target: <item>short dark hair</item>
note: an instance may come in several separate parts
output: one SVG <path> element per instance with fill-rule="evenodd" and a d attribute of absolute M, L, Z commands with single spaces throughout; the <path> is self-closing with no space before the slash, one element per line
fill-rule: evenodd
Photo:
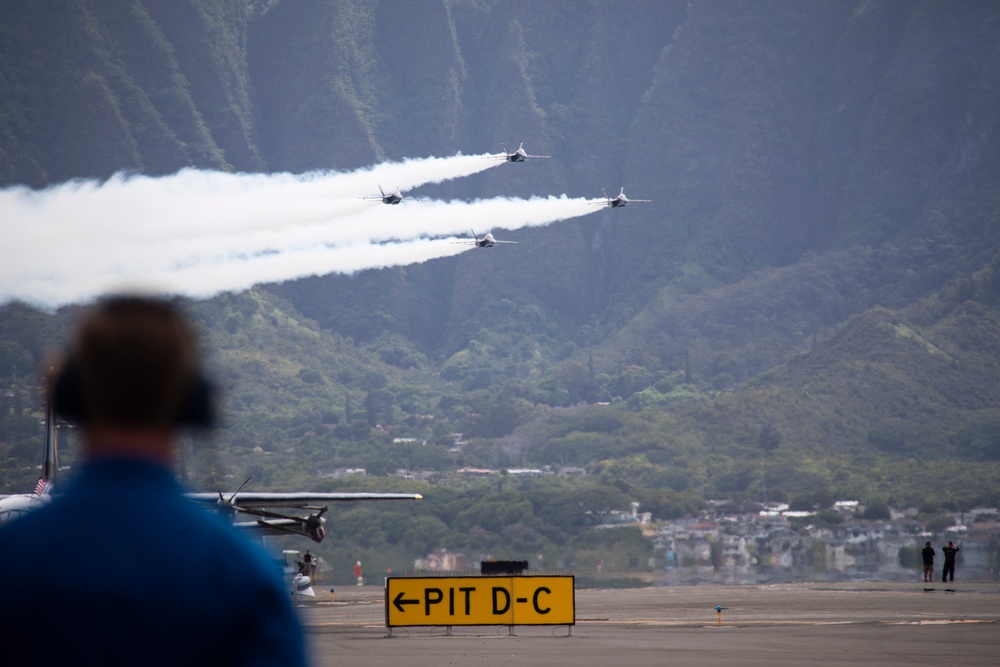
<path fill-rule="evenodd" d="M 176 427 L 186 391 L 198 372 L 198 354 L 194 332 L 178 308 L 166 300 L 139 296 L 114 296 L 102 300 L 84 317 L 79 326 L 69 362 L 76 365 L 84 426 L 166 428 Z"/>

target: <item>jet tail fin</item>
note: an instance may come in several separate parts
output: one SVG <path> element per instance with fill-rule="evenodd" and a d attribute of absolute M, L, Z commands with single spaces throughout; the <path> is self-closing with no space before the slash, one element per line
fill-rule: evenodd
<path fill-rule="evenodd" d="M 49 491 L 54 483 L 58 472 L 58 457 L 53 403 L 50 399 L 47 406 L 44 439 L 44 447 L 42 467 L 42 474 L 36 489 L 39 495 L 44 492 Z"/>

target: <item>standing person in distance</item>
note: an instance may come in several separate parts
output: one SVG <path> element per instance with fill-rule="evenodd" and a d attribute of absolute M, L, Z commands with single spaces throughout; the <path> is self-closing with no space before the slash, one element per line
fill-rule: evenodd
<path fill-rule="evenodd" d="M 942 575 L 942 582 L 949 581 L 950 575 L 950 581 L 954 581 L 955 563 L 956 555 L 961 549 L 954 545 L 953 541 L 949 541 L 947 545 L 941 549 L 944 556 L 944 563 Z"/>
<path fill-rule="evenodd" d="M 925 546 L 921 552 L 923 564 L 923 579 L 925 583 L 933 580 L 934 561 L 935 551 L 932 547 L 930 541 L 926 541 Z"/>

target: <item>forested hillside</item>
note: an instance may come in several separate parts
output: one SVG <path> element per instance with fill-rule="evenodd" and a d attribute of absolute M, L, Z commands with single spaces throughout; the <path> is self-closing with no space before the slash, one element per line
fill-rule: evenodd
<path fill-rule="evenodd" d="M 467 199 L 559 194 L 600 198 L 603 189 L 653 201 L 505 234 L 520 243 L 397 268 L 307 278 L 185 303 L 202 330 L 210 365 L 223 386 L 227 422 L 209 442 L 190 442 L 184 470 L 193 485 L 210 488 L 213 468 L 235 486 L 251 473 L 258 488 L 418 487 L 427 497 L 413 530 L 391 526 L 413 510 L 356 509 L 332 521 L 358 535 L 355 548 L 398 566 L 439 546 L 508 556 L 559 551 L 565 560 L 603 548 L 599 540 L 576 542 L 572 528 L 635 500 L 661 518 L 693 513 L 709 498 L 783 499 L 804 507 L 841 497 L 939 510 L 1000 503 L 1000 5 L 986 0 L 677 1 L 361 0 L 295 2 L 288 0 L 66 0 L 54 5 L 16 0 L 0 4 L 0 185 L 36 188 L 124 172 L 161 176 L 186 168 L 265 173 L 352 169 L 406 158 L 499 152 L 501 143 L 551 157 L 501 167 L 414 191 L 413 196 Z M 49 350 L 64 343 L 78 306 L 48 312 L 20 302 L 0 306 L 0 492 L 23 491 L 33 483 L 41 406 L 39 371 Z M 555 482 L 464 482 L 452 474 L 462 466 L 580 468 L 588 474 Z M 364 467 L 371 478 L 405 470 L 435 472 L 437 481 L 335 481 L 327 474 Z"/>

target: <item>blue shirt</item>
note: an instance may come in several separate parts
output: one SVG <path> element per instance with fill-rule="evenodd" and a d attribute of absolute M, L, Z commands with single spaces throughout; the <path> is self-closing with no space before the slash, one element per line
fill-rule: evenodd
<path fill-rule="evenodd" d="M 90 462 L 60 496 L 49 505 L 5 526 L 0 532 L 0 662 L 6 665 L 82 664 L 123 665 L 305 665 L 303 633 L 276 565 L 264 552 L 217 516 L 184 497 L 182 489 L 167 469 L 152 463 L 118 460 Z"/>

